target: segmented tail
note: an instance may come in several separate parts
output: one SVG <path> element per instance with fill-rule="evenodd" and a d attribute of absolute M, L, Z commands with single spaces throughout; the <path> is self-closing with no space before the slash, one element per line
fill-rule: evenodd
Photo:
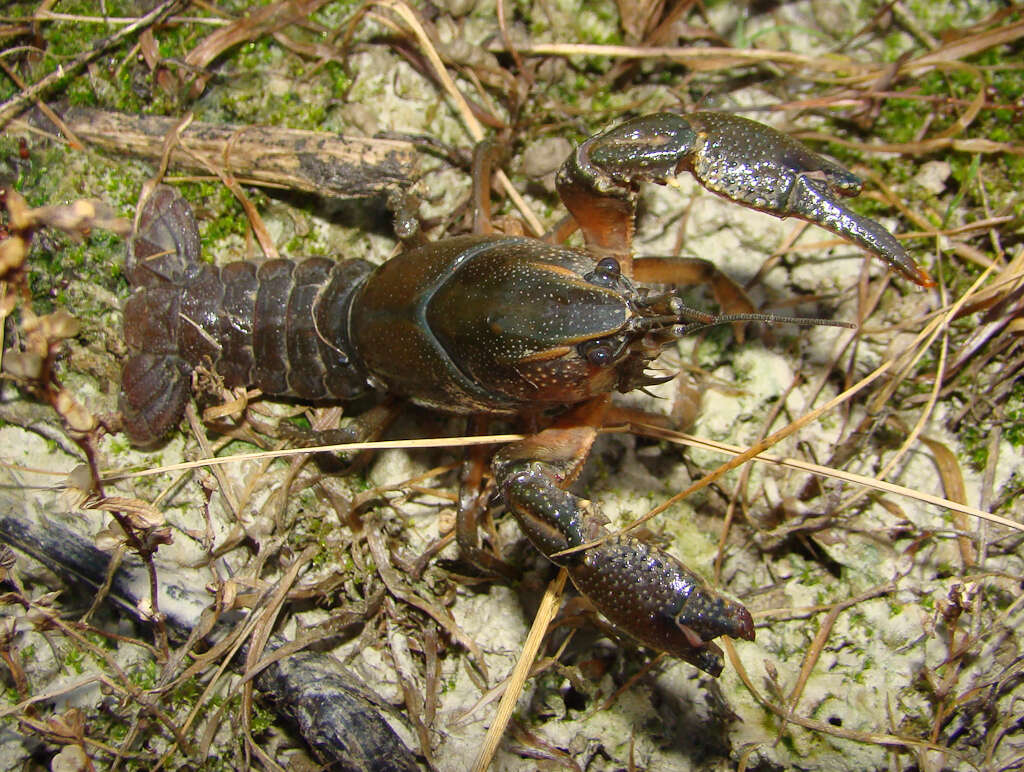
<path fill-rule="evenodd" d="M 133 444 L 143 447 L 159 442 L 180 419 L 190 394 L 192 366 L 178 354 L 178 329 L 182 291 L 179 286 L 197 273 L 200 250 L 198 229 L 189 205 L 174 188 L 158 186 L 141 209 L 125 263 L 125 274 L 136 290 L 124 307 L 125 339 L 131 354 L 123 369 L 120 403 L 125 432 Z"/>

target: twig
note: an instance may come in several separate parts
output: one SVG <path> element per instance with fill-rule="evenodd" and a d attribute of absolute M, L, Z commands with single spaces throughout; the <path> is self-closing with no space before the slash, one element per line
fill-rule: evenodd
<path fill-rule="evenodd" d="M 336 133 L 267 126 L 243 126 L 190 121 L 184 126 L 179 118 L 132 115 L 87 108 L 72 108 L 62 117 L 84 141 L 101 148 L 155 160 L 165 156 L 169 165 L 206 172 L 214 168 L 240 182 L 302 191 L 326 197 L 355 198 L 378 196 L 396 186 L 408 186 L 418 170 L 418 158 L 413 144 L 404 141 L 341 136 Z M 173 135 L 174 143 L 166 142 Z"/>
<path fill-rule="evenodd" d="M 484 772 L 489 766 L 504 733 L 536 656 L 549 624 L 557 609 L 567 576 L 567 570 L 563 567 L 549 585 L 536 614 L 533 625 L 524 644 L 518 660 L 509 678 L 509 682 L 500 702 L 497 713 L 489 728 L 482 747 L 473 765 L 474 772 Z"/>

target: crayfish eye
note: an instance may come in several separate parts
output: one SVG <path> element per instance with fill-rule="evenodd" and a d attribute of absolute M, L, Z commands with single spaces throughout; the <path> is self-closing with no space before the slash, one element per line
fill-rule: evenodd
<path fill-rule="evenodd" d="M 607 257 L 600 260 L 596 265 L 593 271 L 586 275 L 585 279 L 595 285 L 611 289 L 614 289 L 619 283 L 621 276 L 621 270 L 619 262 L 615 258 Z"/>
<path fill-rule="evenodd" d="M 587 359 L 590 364 L 598 367 L 602 367 L 612 363 L 615 357 L 613 349 L 611 345 L 605 342 L 595 342 L 580 348 L 582 348 L 581 352 Z"/>

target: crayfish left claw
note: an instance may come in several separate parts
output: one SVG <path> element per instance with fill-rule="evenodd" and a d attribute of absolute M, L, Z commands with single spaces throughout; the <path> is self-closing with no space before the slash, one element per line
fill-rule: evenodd
<path fill-rule="evenodd" d="M 508 508 L 534 546 L 554 562 L 566 568 L 578 590 L 616 627 L 649 647 L 669 653 L 717 677 L 723 669 L 722 651 L 710 641 L 722 634 L 753 641 L 755 632 L 751 615 L 743 605 L 720 594 L 671 555 L 631 538 L 611 536 L 590 504 L 564 490 L 574 478 L 582 452 L 589 448 L 600 422 L 591 416 L 589 426 L 572 426 L 572 419 L 584 419 L 593 408 L 585 404 L 564 419 L 566 425 L 556 425 L 526 440 L 499 450 L 492 463 L 496 481 Z"/>
<path fill-rule="evenodd" d="M 931 286 L 935 283 L 915 262 L 891 233 L 874 220 L 857 214 L 842 204 L 838 198 L 857 196 L 862 189 L 862 179 L 837 163 L 811 150 L 799 141 L 768 126 L 739 116 L 724 113 L 700 112 L 687 118 L 699 136 L 695 149 L 682 168 L 688 168 L 703 186 L 714 192 L 752 208 L 780 217 L 794 216 L 816 224 L 837 235 L 861 246 L 882 259 L 908 279 L 922 286 Z"/>
<path fill-rule="evenodd" d="M 906 278 L 923 287 L 933 287 L 935 282 L 907 253 L 893 235 L 876 221 L 858 215 L 835 200 L 826 178 L 824 183 L 807 175 L 801 175 L 795 181 L 790 198 L 792 215 L 812 222 L 863 247 L 881 258 Z"/>
<path fill-rule="evenodd" d="M 570 575 L 578 589 L 615 625 L 648 646 L 680 658 L 715 676 L 722 671 L 721 651 L 710 641 L 722 635 L 753 641 L 755 633 L 752 617 L 743 605 L 718 593 L 671 555 L 633 539 L 614 539 L 586 551 L 578 564 L 569 567 Z"/>

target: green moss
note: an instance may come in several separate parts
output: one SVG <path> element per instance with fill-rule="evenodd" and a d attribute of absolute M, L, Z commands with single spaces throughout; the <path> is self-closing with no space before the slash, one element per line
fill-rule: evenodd
<path fill-rule="evenodd" d="M 50 21 L 46 28 L 47 54 L 60 59 L 70 58 L 92 47 L 94 41 L 116 33 L 121 28 L 103 21 L 88 21 L 88 17 L 99 18 L 101 14 L 97 4 L 88 0 L 70 0 L 60 3 L 59 12 L 84 17 L 73 21 Z M 130 3 L 124 0 L 111 0 L 104 4 L 106 15 L 114 17 L 135 16 L 135 10 Z"/>
<path fill-rule="evenodd" d="M 980 471 L 985 468 L 988 458 L 988 441 L 989 433 L 986 427 L 970 422 L 963 422 L 959 437 L 964 449 L 968 462 L 973 469 Z"/>
<path fill-rule="evenodd" d="M 183 682 L 169 694 L 169 702 L 175 710 L 190 710 L 197 704 L 203 693 L 204 687 L 202 683 L 194 676 Z"/>
<path fill-rule="evenodd" d="M 312 14 L 311 19 L 329 29 L 339 29 L 362 4 L 361 0 L 334 0 L 334 2 L 329 2 Z"/>
<path fill-rule="evenodd" d="M 119 47 L 110 50 L 107 55 L 94 61 L 84 74 L 70 74 L 54 85 L 49 93 L 63 96 L 71 105 L 107 108 L 135 112 L 159 111 L 167 106 L 159 93 L 154 97 L 142 97 L 143 90 L 135 88 L 139 80 L 149 78 L 149 72 L 133 53 L 135 40 L 129 38 Z M 99 8 L 95 2 L 62 2 L 59 12 L 83 17 L 73 20 L 53 20 L 40 27 L 45 39 L 42 55 L 29 61 L 30 70 L 27 80 L 37 81 L 65 66 L 78 54 L 93 47 L 96 41 L 118 32 L 124 26 L 105 23 L 100 16 Z M 188 34 L 190 41 L 180 40 L 166 55 L 180 57 L 197 42 L 198 27 L 191 25 L 174 25 L 159 31 L 158 37 L 178 38 Z M 107 16 L 136 16 L 138 10 L 135 4 L 126 1 L 104 3 Z M 21 12 L 29 14 L 35 9 L 19 3 L 12 6 L 8 12 L 16 16 Z M 9 86 L 5 78 L 3 89 L 5 96 Z"/>
<path fill-rule="evenodd" d="M 72 647 L 65 652 L 64 659 L 64 667 L 68 670 L 77 675 L 81 674 L 85 671 L 86 657 L 85 653 L 78 648 Z"/>
<path fill-rule="evenodd" d="M 901 58 L 907 51 L 911 44 L 910 38 L 904 33 L 898 30 L 894 30 L 887 35 L 882 42 L 883 46 L 883 51 L 882 55 L 885 61 L 894 62 Z"/>
<path fill-rule="evenodd" d="M 145 660 L 134 667 L 129 669 L 128 674 L 129 680 L 135 685 L 141 689 L 152 689 L 157 685 L 160 673 L 159 668 L 154 660 Z"/>
<path fill-rule="evenodd" d="M 254 703 L 250 720 L 250 724 L 251 730 L 254 735 L 259 735 L 275 725 L 276 721 L 276 715 L 260 703 Z"/>
<path fill-rule="evenodd" d="M 319 129 L 327 122 L 331 105 L 352 86 L 351 78 L 339 63 L 329 62 L 319 67 L 282 49 L 274 39 L 268 36 L 237 47 L 217 72 L 218 78 L 232 82 L 231 89 L 209 89 L 197 107 L 197 115 L 204 120 L 249 124 L 270 125 L 311 130 Z"/>
<path fill-rule="evenodd" d="M 126 288 L 122 275 L 125 245 L 122 238 L 108 231 L 95 229 L 82 241 L 76 241 L 62 232 L 45 228 L 33 240 L 28 260 L 30 290 L 36 313 L 47 313 L 58 307 L 67 307 L 86 324 L 105 318 L 110 309 L 96 292 L 82 291 L 82 287 L 99 287 L 116 294 L 125 294 Z M 111 206 L 118 215 L 129 216 L 143 177 L 139 167 L 92 152 L 75 151 L 61 144 L 42 145 L 30 139 L 28 160 L 14 167 L 18 174 L 12 182 L 30 206 L 63 205 L 82 198 L 99 199 Z M 0 153 L 13 145 L 15 138 L 8 138 L 0 148 Z"/>
<path fill-rule="evenodd" d="M 29 644 L 20 649 L 20 657 L 25 662 L 34 662 L 36 655 L 36 648 L 35 644 Z"/>
<path fill-rule="evenodd" d="M 927 111 L 921 110 L 921 102 L 915 99 L 894 97 L 885 100 L 882 104 L 878 120 L 873 128 L 880 138 L 890 142 L 899 143 L 905 143 L 913 141 L 919 134 L 927 117 Z"/>
<path fill-rule="evenodd" d="M 795 755 L 802 755 L 799 750 L 796 744 L 795 739 L 789 731 L 783 733 L 781 737 L 779 738 L 782 745 L 787 748 L 789 753 Z"/>
<path fill-rule="evenodd" d="M 208 261 L 221 252 L 226 241 L 233 237 L 244 237 L 248 227 L 248 221 L 241 203 L 228 188 L 218 181 L 203 181 L 183 184 L 179 188 L 182 194 L 190 203 L 197 220 L 202 248 L 201 258 Z M 257 208 L 263 199 L 260 193 L 252 191 L 247 191 Z"/>
<path fill-rule="evenodd" d="M 323 70 L 324 74 L 330 84 L 329 95 L 334 98 L 339 98 L 351 88 L 353 81 L 351 77 L 339 63 L 332 61 L 325 64 Z"/>
<path fill-rule="evenodd" d="M 301 551 L 311 544 L 317 544 L 318 550 L 311 561 L 314 568 L 321 568 L 331 566 L 338 571 L 353 571 L 354 565 L 349 555 L 340 553 L 329 545 L 329 540 L 337 526 L 334 518 L 324 517 L 318 510 L 319 505 L 315 495 L 311 490 L 306 490 L 300 497 L 300 508 L 299 515 L 288 531 L 288 543 L 297 551 Z"/>
<path fill-rule="evenodd" d="M 1018 401 L 1017 406 L 1011 409 L 1006 411 L 1006 424 L 1004 428 L 1004 437 L 1014 448 L 1020 448 L 1024 443 L 1024 409 Z"/>

